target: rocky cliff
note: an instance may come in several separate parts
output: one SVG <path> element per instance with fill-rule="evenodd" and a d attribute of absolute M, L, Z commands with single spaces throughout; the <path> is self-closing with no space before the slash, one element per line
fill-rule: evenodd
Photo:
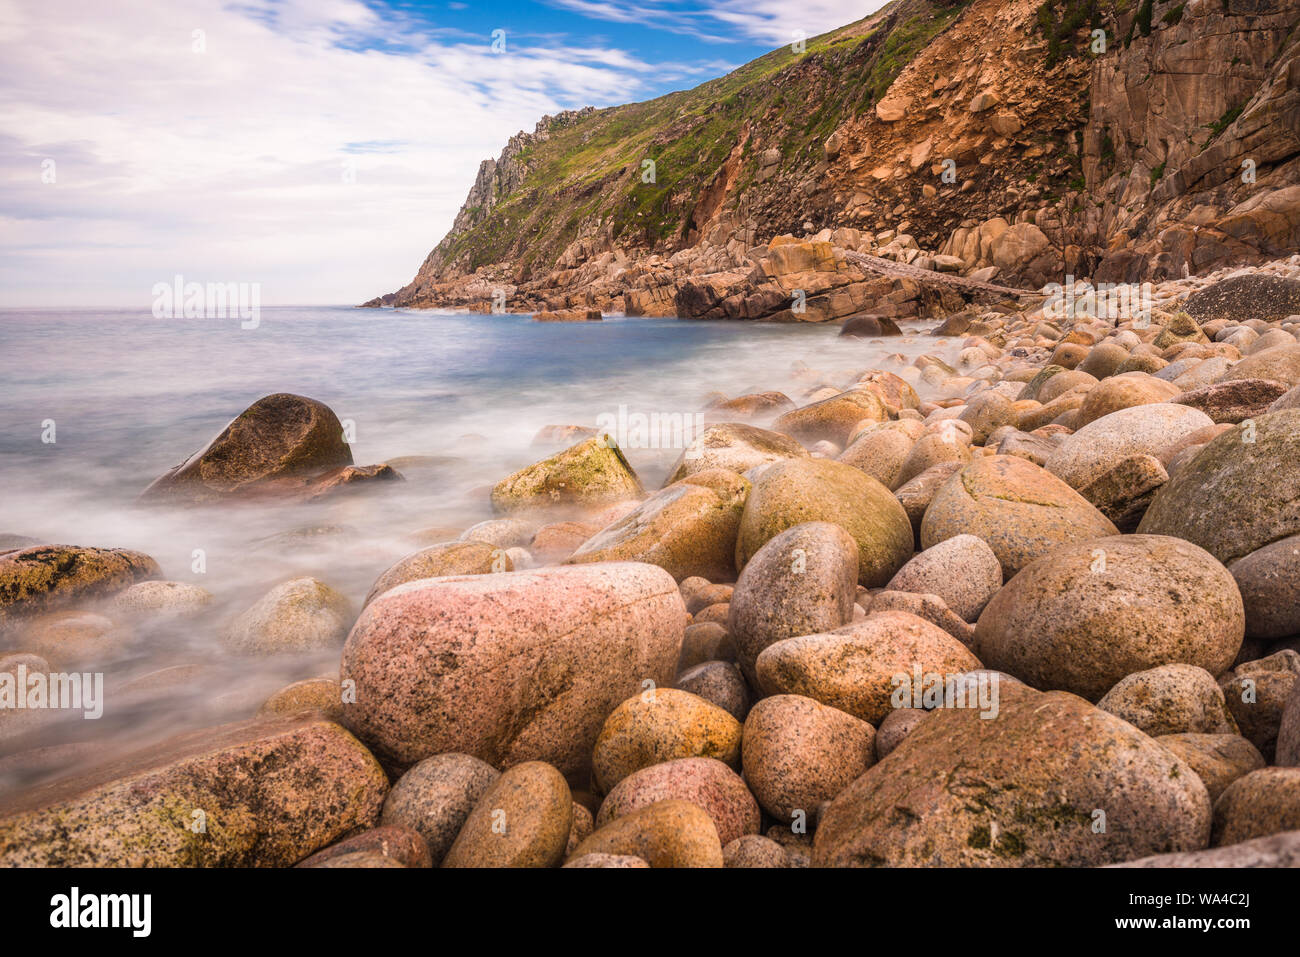
<path fill-rule="evenodd" d="M 498 159 L 485 161 L 452 230 L 429 255 L 411 284 L 368 305 L 502 307 L 514 311 L 587 307 L 632 314 L 823 320 L 863 313 L 897 317 L 949 310 L 962 300 L 911 279 L 876 275 L 843 257 L 844 249 L 1011 285 L 1036 287 L 1071 274 L 1105 282 L 1159 279 L 1274 258 L 1300 246 L 1300 0 L 1191 0 L 1187 3 L 1084 0 L 898 0 L 865 19 L 810 41 L 801 53 L 785 47 L 696 89 L 622 107 L 562 113 L 511 139 Z"/>

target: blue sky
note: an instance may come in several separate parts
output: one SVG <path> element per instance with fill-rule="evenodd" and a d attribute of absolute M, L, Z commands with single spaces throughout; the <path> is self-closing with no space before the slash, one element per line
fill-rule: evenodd
<path fill-rule="evenodd" d="M 863 16 L 882 4 L 818 0 L 523 0 L 507 3 L 335 0 L 0 0 L 0 305 L 149 305 L 151 286 L 179 274 L 200 282 L 259 282 L 266 304 L 355 302 L 401 286 L 450 226 L 482 159 L 496 155 L 510 135 L 561 109 L 629 102 L 696 85 L 803 34 L 811 36 Z"/>

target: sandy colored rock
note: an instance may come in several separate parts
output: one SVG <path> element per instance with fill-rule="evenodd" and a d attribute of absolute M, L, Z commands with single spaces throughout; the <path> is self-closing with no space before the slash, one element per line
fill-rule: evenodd
<path fill-rule="evenodd" d="M 974 535 L 959 535 L 941 542 L 913 557 L 888 583 L 887 589 L 939 596 L 952 611 L 967 621 L 974 621 L 1003 583 L 1003 573 L 996 555 L 986 542 Z"/>
<path fill-rule="evenodd" d="M 1080 494 L 1094 506 L 1123 533 L 1135 531 L 1156 493 L 1169 479 L 1169 474 L 1159 459 L 1150 455 L 1140 454 L 1126 457 L 1078 490 Z"/>
<path fill-rule="evenodd" d="M 982 667 L 980 662 L 961 642 L 933 624 L 905 612 L 891 611 L 870 615 L 864 620 L 827 633 L 793 637 L 773 644 L 760 655 L 757 664 L 758 679 L 766 694 L 803 695 L 877 726 L 893 708 L 892 697 L 898 686 L 895 676 L 910 676 L 917 665 L 923 673 L 954 674 Z"/>
<path fill-rule="evenodd" d="M 766 542 L 745 565 L 733 591 L 727 626 L 742 670 L 753 684 L 756 679 L 754 664 L 761 651 L 776 641 L 798 635 L 832 630 L 851 621 L 858 579 L 859 546 L 852 536 L 840 526 L 826 522 L 809 522 L 789 527 Z"/>
<path fill-rule="evenodd" d="M 1168 664 L 1131 674 L 1123 678 L 1099 700 L 1097 707 L 1126 721 L 1153 737 L 1183 733 L 1229 735 L 1238 733 L 1238 728 L 1224 699 L 1224 694 L 1212 675 L 1202 668 L 1184 664 Z"/>
<path fill-rule="evenodd" d="M 566 561 L 570 564 L 609 561 L 635 561 L 658 565 L 679 581 L 696 575 L 713 580 L 733 578 L 737 534 L 751 483 L 733 472 L 717 469 L 689 474 L 687 478 L 656 493 L 630 513 L 584 542 Z M 710 481 L 711 488 L 698 483 Z"/>
<path fill-rule="evenodd" d="M 574 853 L 575 859 L 592 854 L 601 854 L 639 857 L 655 868 L 692 867 L 723 867 L 722 848 L 715 825 L 707 812 L 696 804 L 671 798 L 622 816 L 601 827 L 581 844 Z"/>
<path fill-rule="evenodd" d="M 975 649 L 987 666 L 1008 672 L 1038 688 L 1066 690 L 1095 701 L 1127 675 L 1172 663 L 1194 664 L 1215 675 L 1229 668 L 1237 653 L 1245 630 L 1240 596 L 1230 575 L 1208 553 L 1177 538 L 1147 535 L 1123 535 L 1063 545 L 1025 568 L 994 597 L 976 624 Z"/>
<path fill-rule="evenodd" d="M 926 550 L 948 539 L 967 534 L 983 539 L 992 549 L 1008 578 L 1037 558 L 1065 544 L 1116 533 L 1114 525 L 1061 479 L 1025 460 L 1015 457 L 994 455 L 975 460 L 953 476 L 936 492 L 921 523 L 921 544 Z"/>
<path fill-rule="evenodd" d="M 1210 804 L 1204 784 L 1188 765 L 1137 729 L 1070 694 L 1037 692 L 1020 685 L 1002 683 L 998 717 L 986 720 L 974 709 L 942 709 L 931 713 L 883 760 L 838 795 L 822 816 L 814 841 L 813 866 L 1095 866 L 1160 852 L 1201 850 L 1209 843 Z M 1105 813 L 1106 830 L 1094 830 L 1098 809 Z"/>
<path fill-rule="evenodd" d="M 564 776 L 554 766 L 538 761 L 528 761 L 506 769 L 488 788 L 468 816 L 441 864 L 445 868 L 545 868 L 559 866 L 573 825 L 573 800 Z"/>
<path fill-rule="evenodd" d="M 698 805 L 709 814 L 724 845 L 746 834 L 758 834 L 761 822 L 759 807 L 744 780 L 723 762 L 710 758 L 684 758 L 659 763 L 642 769 L 626 777 L 613 788 L 602 803 L 594 824 L 598 829 L 618 818 L 664 800 L 683 800 Z"/>
<path fill-rule="evenodd" d="M 742 836 L 724 846 L 723 851 L 724 866 L 728 868 L 783 868 L 789 866 L 787 851 L 778 843 L 764 836 L 755 834 Z"/>
<path fill-rule="evenodd" d="M 222 643 L 235 654 L 254 655 L 307 652 L 341 647 L 354 617 L 353 605 L 342 595 L 315 578 L 300 578 L 277 585 L 229 624 L 222 634 Z"/>
<path fill-rule="evenodd" d="M 773 429 L 791 436 L 806 445 L 824 440 L 832 442 L 842 448 L 847 445 L 853 430 L 863 420 L 885 421 L 890 417 L 883 401 L 875 391 L 867 389 L 854 389 L 785 413 L 773 423 Z"/>
<path fill-rule="evenodd" d="M 342 707 L 341 690 L 338 680 L 332 677 L 317 677 L 292 683 L 270 695 L 258 711 L 258 715 L 290 715 L 305 711 L 317 711 L 332 721 L 341 721 Z"/>
<path fill-rule="evenodd" d="M 467 754 L 444 753 L 422 760 L 396 780 L 384 803 L 380 820 L 381 825 L 406 827 L 421 835 L 428 848 L 432 866 L 440 865 L 470 814 L 500 774 L 494 767 Z"/>
<path fill-rule="evenodd" d="M 407 556 L 386 570 L 374 583 L 363 604 L 368 605 L 375 597 L 398 585 L 422 579 L 458 575 L 483 574 L 515 570 L 512 561 L 503 548 L 477 541 L 459 541 L 433 545 Z"/>
<path fill-rule="evenodd" d="M 643 859 L 634 855 L 624 855 L 590 852 L 578 857 L 574 857 L 564 864 L 563 868 L 648 868 L 651 866 Z"/>
<path fill-rule="evenodd" d="M 895 488 L 903 465 L 914 443 L 914 437 L 896 422 L 874 424 L 854 438 L 850 445 L 838 456 L 837 460 L 859 469 L 888 488 Z"/>
<path fill-rule="evenodd" d="M 1158 737 L 1158 742 L 1187 763 L 1201 778 L 1207 789 L 1211 802 L 1215 802 L 1227 787 L 1238 778 L 1265 765 L 1264 758 L 1249 741 L 1237 734 L 1201 733 L 1175 733 Z"/>
<path fill-rule="evenodd" d="M 595 742 L 591 761 L 594 779 L 598 787 L 608 794 L 615 785 L 633 773 L 661 762 L 688 757 L 716 758 L 734 767 L 739 763 L 742 726 L 731 714 L 695 695 L 667 687 L 646 690 L 624 701 L 609 713 Z"/>
<path fill-rule="evenodd" d="M 1252 771 L 1231 783 L 1214 804 L 1213 845 L 1223 846 L 1289 831 L 1300 830 L 1300 767 L 1269 767 Z"/>
<path fill-rule="evenodd" d="M 1138 455 L 1148 455 L 1159 459 L 1184 438 L 1214 424 L 1209 417 L 1199 410 L 1169 403 L 1157 403 L 1124 409 L 1094 420 L 1063 440 L 1047 461 L 1045 468 L 1077 490 L 1086 487 L 1126 459 Z"/>
<path fill-rule="evenodd" d="M 749 689 L 739 667 L 731 661 L 708 660 L 681 672 L 676 679 L 674 688 L 693 694 L 726 711 L 739 721 L 744 721 L 751 703 Z"/>
<path fill-rule="evenodd" d="M 345 705 L 345 722 L 383 758 L 403 768 L 436 753 L 459 750 L 500 766 L 543 759 L 570 775 L 588 768 L 592 746 L 608 713 L 650 679 L 662 688 L 673 681 L 687 614 L 672 576 L 654 565 L 610 563 L 411 582 L 384 593 L 365 609 L 348 639 L 342 655 L 341 680 L 355 680 L 356 703 Z"/>
<path fill-rule="evenodd" d="M 1293 342 L 1288 345 L 1283 345 L 1253 353 L 1236 364 L 1221 377 L 1220 382 L 1263 379 L 1281 383 L 1289 388 L 1300 385 L 1300 343 Z"/>
<path fill-rule="evenodd" d="M 1125 868 L 1291 868 L 1300 867 L 1300 829 L 1204 851 L 1155 855 L 1137 860 L 1107 866 Z"/>
<path fill-rule="evenodd" d="M 806 459 L 781 462 L 767 467 L 755 482 L 743 513 L 737 540 L 736 566 L 742 570 L 762 546 L 788 528 L 810 522 L 827 522 L 840 526 L 856 540 L 859 549 L 858 582 L 867 587 L 884 585 L 912 554 L 912 535 L 906 512 L 887 488 L 854 467 L 830 460 Z"/>
<path fill-rule="evenodd" d="M 1269 413 L 1235 427 L 1209 442 L 1195 458 L 1178 470 L 1156 495 L 1139 528 L 1141 533 L 1178 536 L 1199 545 L 1227 565 L 1272 542 L 1300 533 L 1300 409 Z"/>
<path fill-rule="evenodd" d="M 130 586 L 115 594 L 110 604 L 111 612 L 124 616 L 175 618 L 190 618 L 201 614 L 211 606 L 213 595 L 205 589 L 195 585 L 171 581 L 143 581 Z"/>
<path fill-rule="evenodd" d="M 763 699 L 752 708 L 744 726 L 742 757 L 745 779 L 764 808 L 775 819 L 790 825 L 800 810 L 809 821 L 823 801 L 829 801 L 874 763 L 874 728 L 866 722 L 807 697 L 781 694 Z"/>
<path fill-rule="evenodd" d="M 318 716 L 263 718 L 192 732 L 69 778 L 34 788 L 0 803 L 0 866 L 60 867 L 289 866 L 356 830 L 375 825 L 388 788 L 386 775 L 368 751 L 343 728 Z M 203 833 L 191 828 L 202 820 Z"/>
<path fill-rule="evenodd" d="M 789 435 L 740 423 L 718 423 L 705 429 L 689 443 L 670 471 L 665 485 L 670 485 L 694 473 L 714 469 L 725 469 L 738 473 L 743 473 L 756 466 L 791 458 L 806 458 L 809 452 Z"/>
<path fill-rule="evenodd" d="M 1265 414 L 1276 400 L 1280 399 L 1288 390 L 1288 384 L 1261 379 L 1235 379 L 1208 385 L 1186 392 L 1170 401 L 1198 409 L 1206 414 L 1215 423 L 1237 424 L 1246 419 Z"/>

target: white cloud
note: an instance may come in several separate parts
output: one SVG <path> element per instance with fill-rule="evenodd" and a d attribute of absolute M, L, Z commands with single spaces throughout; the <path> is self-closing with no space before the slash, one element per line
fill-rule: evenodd
<path fill-rule="evenodd" d="M 483 158 L 496 155 L 509 135 L 566 106 L 626 102 L 668 77 L 700 77 L 703 65 L 647 63 L 620 49 L 509 44 L 505 55 L 492 54 L 489 37 L 463 38 L 413 20 L 386 18 L 357 0 L 245 0 L 235 7 L 213 0 L 86 2 L 82 0 L 0 0 L 0 185 L 0 304 L 149 305 L 151 285 L 181 272 L 191 280 L 261 282 L 263 303 L 355 302 L 409 282 L 422 258 L 448 228 Z M 56 182 L 42 183 L 42 161 L 54 160 Z M 344 183 L 344 162 L 355 163 L 356 183 Z M 192 51 L 194 30 L 201 30 L 206 52 Z"/>
<path fill-rule="evenodd" d="M 685 7 L 679 0 L 550 0 L 556 5 L 591 18 L 623 23 L 639 23 L 651 28 L 686 34 L 714 42 L 731 42 L 736 33 L 751 41 L 777 46 L 789 43 L 794 36 L 812 37 L 862 18 L 884 6 L 887 0 L 865 0 L 861 3 L 836 0 L 708 0 Z M 729 28 L 719 32 L 719 25 Z"/>

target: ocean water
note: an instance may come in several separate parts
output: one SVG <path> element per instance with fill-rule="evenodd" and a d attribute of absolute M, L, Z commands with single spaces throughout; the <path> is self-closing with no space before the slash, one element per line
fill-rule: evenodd
<path fill-rule="evenodd" d="M 693 415 L 712 394 L 780 390 L 798 402 L 820 385 L 842 388 L 864 369 L 896 369 L 929 352 L 953 361 L 959 343 L 923 335 L 925 324 L 910 325 L 903 338 L 873 341 L 838 338 L 835 326 L 610 318 L 600 323 L 535 323 L 529 317 L 323 307 L 264 308 L 256 329 L 243 329 L 237 319 L 156 319 L 145 310 L 0 310 L 0 533 L 59 543 L 140 549 L 156 558 L 168 579 L 201 585 L 215 595 L 211 610 L 198 620 L 159 625 L 123 641 L 121 652 L 105 663 L 106 705 L 103 719 L 51 718 L 19 733 L 0 725 L 0 792 L 181 730 L 249 716 L 268 694 L 291 681 L 337 670 L 337 653 L 269 658 L 232 657 L 218 641 L 223 624 L 279 582 L 311 574 L 342 592 L 359 607 L 376 576 L 404 555 L 491 516 L 487 490 L 503 476 L 552 452 L 532 445 L 538 430 L 549 425 L 598 425 L 600 415 Z M 376 483 L 360 492 L 306 505 L 193 508 L 138 504 L 137 497 L 150 481 L 200 448 L 251 402 L 274 392 L 294 392 L 325 402 L 353 430 L 352 453 L 359 466 L 403 456 L 428 456 L 399 483 Z M 648 488 L 658 487 L 680 448 L 626 450 Z M 185 678 L 142 692 L 140 678 L 180 667 Z M 38 772 L 13 754 L 54 747 Z"/>

